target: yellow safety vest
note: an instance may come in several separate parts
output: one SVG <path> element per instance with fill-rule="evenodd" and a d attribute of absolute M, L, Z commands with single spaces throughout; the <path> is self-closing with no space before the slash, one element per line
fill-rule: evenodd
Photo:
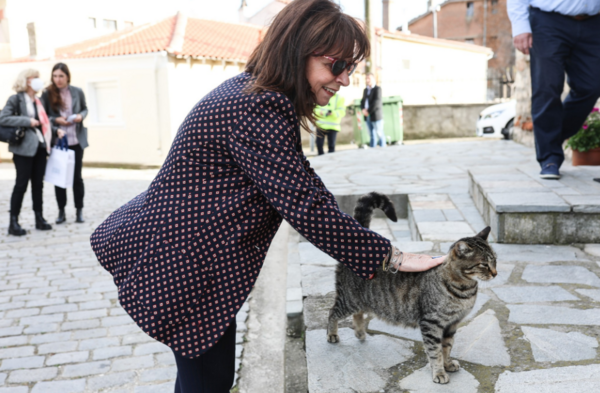
<path fill-rule="evenodd" d="M 317 120 L 316 124 L 320 129 L 339 131 L 341 130 L 341 121 L 345 114 L 345 99 L 337 94 L 330 99 L 327 105 L 323 106 L 316 106 L 314 113 Z M 326 114 L 330 111 L 329 115 Z"/>

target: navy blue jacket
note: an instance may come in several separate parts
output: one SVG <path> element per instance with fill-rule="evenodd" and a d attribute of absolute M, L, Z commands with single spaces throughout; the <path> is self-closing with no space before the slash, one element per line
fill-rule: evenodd
<path fill-rule="evenodd" d="M 168 345 L 177 353 L 190 358 L 197 357 L 212 347 L 225 331 L 252 289 L 272 240 L 283 219 L 313 244 L 363 277 L 368 278 L 381 263 L 390 248 L 390 241 L 360 226 L 352 217 L 340 211 L 334 198 L 313 170 L 299 147 L 300 141 L 299 123 L 291 101 L 282 94 L 271 92 L 254 95 L 244 94 L 243 89 L 251 77 L 244 73 L 225 82 L 201 100 L 188 115 L 179 129 L 165 163 L 147 190 L 113 213 L 96 229 L 91 238 L 92 247 L 99 261 L 113 276 L 119 292 L 119 301 L 126 311 L 147 334 Z"/>

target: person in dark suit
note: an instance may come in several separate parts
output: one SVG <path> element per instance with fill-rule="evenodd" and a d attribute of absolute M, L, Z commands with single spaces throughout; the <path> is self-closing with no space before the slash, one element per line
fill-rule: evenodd
<path fill-rule="evenodd" d="M 560 179 L 559 169 L 564 160 L 563 142 L 577 133 L 592 110 L 600 95 L 600 5 L 600 1 L 578 0 L 508 0 L 507 4 L 508 14 L 511 21 L 515 48 L 530 57 L 531 82 L 532 92 L 531 108 L 537 160 L 541 167 L 540 177 L 546 179 Z M 562 102 L 561 97 L 564 88 L 565 74 L 571 91 Z"/>
<path fill-rule="evenodd" d="M 76 223 L 84 223 L 82 210 L 84 206 L 84 185 L 82 177 L 82 164 L 84 149 L 88 147 L 87 128 L 82 124 L 88 113 L 84 92 L 80 88 L 70 85 L 71 75 L 68 66 L 63 63 L 57 63 L 52 69 L 52 84 L 43 92 L 42 101 L 52 123 L 57 126 L 61 126 L 65 130 L 69 148 L 75 152 L 75 166 L 73 182 L 73 189 L 74 203 L 76 210 Z M 56 223 L 60 224 L 66 221 L 65 208 L 67 201 L 67 194 L 66 189 L 55 186 L 55 194 L 59 210 Z"/>
<path fill-rule="evenodd" d="M 52 229 L 43 216 L 43 180 L 45 172 L 47 157 L 50 152 L 52 137 L 61 138 L 65 135 L 64 131 L 51 124 L 41 102 L 36 95 L 43 87 L 43 83 L 39 77 L 39 71 L 32 69 L 26 69 L 20 73 L 13 87 L 17 94 L 10 96 L 5 106 L 0 113 L 0 125 L 11 127 L 26 127 L 24 139 L 18 145 L 10 144 L 9 151 L 13 153 L 13 160 L 16 171 L 16 180 L 11 197 L 10 208 L 10 220 L 8 234 L 16 236 L 22 236 L 26 234 L 26 230 L 21 227 L 18 221 L 24 196 L 30 181 L 36 229 L 41 230 L 48 230 Z"/>
<path fill-rule="evenodd" d="M 363 90 L 363 96 L 361 100 L 361 108 L 370 133 L 370 147 L 375 147 L 377 143 L 382 147 L 386 147 L 386 140 L 383 127 L 384 125 L 381 87 L 377 86 L 375 81 L 375 77 L 373 73 L 368 73 L 366 76 L 367 87 Z M 378 141 L 376 144 L 376 138 Z"/>
<path fill-rule="evenodd" d="M 231 388 L 234 377 L 235 345 L 235 317 L 254 285 L 270 245 L 283 219 L 319 249 L 347 266 L 360 277 L 368 280 L 386 259 L 403 271 L 422 271 L 437 265 L 444 259 L 400 252 L 385 238 L 361 226 L 350 216 L 340 211 L 337 202 L 311 167 L 301 148 L 300 127 L 314 121 L 315 105 L 324 106 L 342 86 L 348 86 L 350 74 L 369 51 L 369 44 L 361 25 L 353 18 L 342 13 L 339 6 L 331 0 L 300 0 L 289 3 L 278 15 L 248 61 L 245 72 L 226 81 L 198 102 L 183 122 L 177 133 L 165 162 L 147 190 L 111 214 L 91 235 L 91 244 L 99 262 L 111 273 L 118 288 L 120 304 L 144 332 L 169 346 L 174 352 L 178 370 L 175 392 L 226 393 Z"/>

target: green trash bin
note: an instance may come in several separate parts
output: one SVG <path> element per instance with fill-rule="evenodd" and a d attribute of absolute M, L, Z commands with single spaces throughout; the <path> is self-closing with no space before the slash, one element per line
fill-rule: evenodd
<path fill-rule="evenodd" d="M 387 97 L 383 97 L 384 132 L 386 137 L 387 144 L 402 144 L 403 140 L 403 115 L 402 100 L 400 96 L 391 96 Z"/>
<path fill-rule="evenodd" d="M 403 139 L 403 127 L 402 100 L 400 96 L 383 97 L 383 108 L 384 130 L 387 145 L 402 143 Z M 360 147 L 364 147 L 369 146 L 370 140 L 370 134 L 365 120 L 360 108 L 360 100 L 358 99 L 348 108 L 353 115 L 353 124 L 355 143 Z"/>

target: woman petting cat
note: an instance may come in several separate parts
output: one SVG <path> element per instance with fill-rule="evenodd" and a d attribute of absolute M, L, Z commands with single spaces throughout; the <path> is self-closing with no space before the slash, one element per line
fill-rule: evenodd
<path fill-rule="evenodd" d="M 311 167 L 301 149 L 300 126 L 314 123 L 314 105 L 324 105 L 343 86 L 347 86 L 357 63 L 369 54 L 369 44 L 362 26 L 331 0 L 295 0 L 280 12 L 251 56 L 243 73 L 226 81 L 198 102 L 181 125 L 165 163 L 147 190 L 113 213 L 92 235 L 91 243 L 100 263 L 113 275 L 122 307 L 147 334 L 169 346 L 174 352 L 178 370 L 175 392 L 228 392 L 234 380 L 235 340 L 235 316 L 252 289 L 274 236 L 283 219 L 317 247 L 345 265 L 355 274 L 366 281 L 386 259 L 393 269 L 404 271 L 423 271 L 442 263 L 444 259 L 400 252 L 385 238 L 363 227 L 350 216 L 340 211 L 334 198 Z"/>

